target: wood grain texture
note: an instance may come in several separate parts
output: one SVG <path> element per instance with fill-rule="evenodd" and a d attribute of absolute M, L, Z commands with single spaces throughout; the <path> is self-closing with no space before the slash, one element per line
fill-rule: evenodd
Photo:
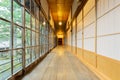
<path fill-rule="evenodd" d="M 63 46 L 59 46 L 53 50 L 38 66 L 30 73 L 23 78 L 22 80 L 101 80 L 92 72 L 81 62 L 80 61 L 77 57 L 76 59 L 76 55 L 75 57 L 73 53 L 72 55 L 71 52 L 67 50 L 67 48 Z"/>

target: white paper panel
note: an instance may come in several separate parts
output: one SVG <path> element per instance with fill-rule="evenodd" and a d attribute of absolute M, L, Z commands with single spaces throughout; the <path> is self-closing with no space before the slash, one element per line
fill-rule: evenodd
<path fill-rule="evenodd" d="M 120 32 L 120 7 L 118 8 L 117 8 L 108 14 L 107 14 L 103 17 L 98 20 L 98 25 L 97 23 L 98 29 L 97 27 L 98 35 L 100 35 L 111 34 Z"/>
<path fill-rule="evenodd" d="M 114 5 L 116 6 L 116 5 L 120 4 L 120 0 L 111 0 L 114 1 Z"/>
<path fill-rule="evenodd" d="M 98 40 L 97 43 L 97 48 L 98 54 L 112 58 L 118 60 L 120 60 L 120 35 L 113 35 L 111 36 L 101 37 L 96 40 Z"/>
<path fill-rule="evenodd" d="M 82 40 L 77 40 L 77 46 L 78 48 L 82 48 Z"/>
<path fill-rule="evenodd" d="M 80 31 L 82 28 L 82 21 L 80 21 L 77 25 L 77 31 Z"/>
<path fill-rule="evenodd" d="M 84 28 L 84 38 L 91 37 L 95 37 L 95 23 L 92 24 L 88 27 Z"/>
<path fill-rule="evenodd" d="M 110 10 L 119 4 L 120 4 L 120 0 L 99 0 L 97 1 L 97 5 L 98 17 L 99 17 L 106 13 L 106 12 Z"/>
<path fill-rule="evenodd" d="M 84 9 L 84 15 L 86 15 L 89 11 L 95 4 L 95 0 L 88 0 L 88 1 L 85 6 Z"/>
<path fill-rule="evenodd" d="M 90 24 L 94 21 L 95 21 L 95 9 L 94 7 L 84 19 L 84 25 L 85 27 Z"/>
<path fill-rule="evenodd" d="M 98 0 L 97 3 L 97 17 L 100 17 L 101 15 L 101 0 Z"/>
<path fill-rule="evenodd" d="M 84 39 L 84 49 L 94 52 L 95 50 L 95 39 L 93 38 L 89 38 L 91 39 Z"/>
<path fill-rule="evenodd" d="M 80 32 L 77 32 L 77 39 L 82 39 L 82 31 L 78 31 Z"/>
<path fill-rule="evenodd" d="M 75 41 L 75 34 L 73 34 L 73 41 Z"/>

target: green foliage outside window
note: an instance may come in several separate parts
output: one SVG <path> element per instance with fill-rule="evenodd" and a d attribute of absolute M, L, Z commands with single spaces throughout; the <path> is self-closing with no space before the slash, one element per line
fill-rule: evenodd
<path fill-rule="evenodd" d="M 0 17 L 4 18 L 5 19 L 11 20 L 11 5 L 10 0 L 0 0 Z"/>

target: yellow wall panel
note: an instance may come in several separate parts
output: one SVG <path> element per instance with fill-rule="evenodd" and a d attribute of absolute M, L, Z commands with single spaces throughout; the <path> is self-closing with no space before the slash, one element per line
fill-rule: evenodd
<path fill-rule="evenodd" d="M 81 57 L 79 58 L 82 58 L 82 52 L 83 50 L 79 48 L 77 48 L 77 55 Z"/>
<path fill-rule="evenodd" d="M 98 56 L 97 61 L 98 59 L 97 63 L 97 67 L 98 65 L 97 69 L 109 77 L 110 79 L 115 80 L 119 80 L 120 78 L 120 61 L 117 61 L 103 56 L 99 55 Z"/>
<path fill-rule="evenodd" d="M 92 52 L 85 50 L 84 51 L 84 59 L 89 63 L 95 67 L 96 65 L 96 54 Z"/>

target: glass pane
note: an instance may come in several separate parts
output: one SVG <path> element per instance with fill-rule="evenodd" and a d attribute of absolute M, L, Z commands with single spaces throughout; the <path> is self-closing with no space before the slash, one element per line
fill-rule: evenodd
<path fill-rule="evenodd" d="M 21 70 L 22 68 L 22 50 L 21 49 L 19 50 L 14 50 L 13 57 L 13 72 L 16 73 L 16 72 Z"/>
<path fill-rule="evenodd" d="M 22 7 L 14 1 L 13 4 L 13 21 L 18 24 L 22 25 Z"/>
<path fill-rule="evenodd" d="M 26 66 L 30 64 L 31 62 L 31 48 L 26 48 Z"/>
<path fill-rule="evenodd" d="M 35 32 L 32 31 L 32 46 L 35 46 L 36 41 L 35 36 Z"/>
<path fill-rule="evenodd" d="M 35 19 L 36 18 L 32 17 L 32 29 L 35 30 Z"/>
<path fill-rule="evenodd" d="M 30 28 L 30 15 L 26 10 L 25 15 L 26 22 L 25 20 L 25 26 Z"/>
<path fill-rule="evenodd" d="M 14 43 L 14 48 L 22 48 L 22 28 L 17 26 L 14 26 L 14 41 L 13 39 Z"/>
<path fill-rule="evenodd" d="M 2 51 L 10 48 L 10 39 L 11 35 L 10 34 L 11 30 L 10 25 L 11 27 L 10 23 L 0 20 L 0 51 Z"/>
<path fill-rule="evenodd" d="M 25 0 L 25 5 L 30 12 L 30 1 L 32 0 Z"/>
<path fill-rule="evenodd" d="M 41 29 L 42 27 L 42 33 L 43 35 L 45 31 L 45 27 L 42 25 Z"/>
<path fill-rule="evenodd" d="M 31 31 L 28 29 L 26 29 L 25 36 L 26 40 L 25 38 L 26 42 L 26 46 L 30 46 L 31 44 Z"/>
<path fill-rule="evenodd" d="M 24 0 L 14 0 L 17 1 L 22 4 Z"/>
<path fill-rule="evenodd" d="M 39 43 L 39 37 L 40 37 L 38 32 L 37 34 L 36 32 L 36 44 L 38 47 Z"/>
<path fill-rule="evenodd" d="M 36 18 L 36 31 L 39 32 L 39 27 L 40 29 L 39 25 L 39 22 Z"/>
<path fill-rule="evenodd" d="M 36 57 L 35 51 L 35 47 L 33 47 L 32 50 L 32 61 L 35 61 L 35 55 Z"/>
<path fill-rule="evenodd" d="M 0 52 L 0 80 L 7 80 L 5 79 L 11 76 L 11 52 L 9 51 L 5 51 L 7 52 Z"/>
<path fill-rule="evenodd" d="M 10 20 L 11 20 L 11 2 L 10 1 L 12 0 L 0 0 L 0 17 Z"/>
<path fill-rule="evenodd" d="M 38 59 L 40 55 L 39 52 L 39 47 L 38 45 L 35 49 L 36 56 Z"/>

